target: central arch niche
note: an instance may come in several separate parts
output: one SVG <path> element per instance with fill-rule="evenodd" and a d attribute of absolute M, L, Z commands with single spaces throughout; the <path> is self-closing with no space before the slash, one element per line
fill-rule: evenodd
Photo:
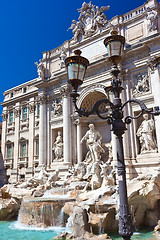
<path fill-rule="evenodd" d="M 110 124 L 109 126 L 107 122 L 108 121 L 100 119 L 95 113 L 95 115 L 91 115 L 88 117 L 80 118 L 81 128 L 81 138 L 83 137 L 88 130 L 89 129 L 88 127 L 89 123 L 93 123 L 95 125 L 95 129 L 99 132 L 102 137 L 102 145 L 105 151 L 106 151 L 106 145 L 111 142 L 111 137 Z M 82 93 L 80 95 L 79 100 L 78 107 L 83 108 L 87 111 L 91 111 L 97 101 L 104 99 L 106 99 L 106 95 L 103 87 L 97 87 L 97 90 L 93 85 L 92 87 L 84 89 Z M 84 160 L 86 155 L 88 151 L 87 146 L 86 148 L 86 143 L 83 143 L 83 145 L 81 145 L 82 149 L 82 160 Z M 102 156 L 102 160 L 108 159 L 107 158 L 107 152 L 105 152 Z M 103 105 L 102 104 L 99 110 L 105 110 L 106 112 L 106 104 Z"/>
<path fill-rule="evenodd" d="M 81 108 L 83 108 L 87 111 L 91 111 L 96 102 L 102 99 L 106 99 L 106 95 L 104 93 L 96 91 L 92 92 L 90 92 L 83 100 L 81 104 Z M 103 111 L 103 107 L 106 107 L 102 105 L 101 107 Z"/>

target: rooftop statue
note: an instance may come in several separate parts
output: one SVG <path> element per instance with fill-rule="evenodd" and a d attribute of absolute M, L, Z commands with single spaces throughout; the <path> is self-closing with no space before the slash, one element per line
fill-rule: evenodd
<path fill-rule="evenodd" d="M 157 12 L 152 9 L 148 7 L 146 10 L 147 14 L 147 23 L 148 31 L 151 32 L 155 30 L 157 30 L 158 26 L 158 18 L 157 14 L 158 16 Z"/>
<path fill-rule="evenodd" d="M 107 22 L 107 18 L 105 14 L 104 15 L 104 11 L 107 11 L 109 8 L 109 6 L 102 6 L 100 9 L 99 7 L 92 4 L 91 1 L 87 4 L 85 1 L 82 5 L 82 6 L 78 11 L 80 14 L 78 20 L 80 21 L 72 20 L 72 24 L 70 28 L 67 30 L 72 29 L 73 35 L 74 35 L 73 40 L 76 42 L 80 41 L 79 42 L 83 39 L 92 35 L 98 32 L 99 31 L 100 33 L 105 26 L 106 26 Z"/>

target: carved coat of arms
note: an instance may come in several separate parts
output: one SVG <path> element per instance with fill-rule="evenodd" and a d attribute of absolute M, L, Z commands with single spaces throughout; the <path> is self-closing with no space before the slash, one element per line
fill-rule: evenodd
<path fill-rule="evenodd" d="M 75 42 L 81 41 L 81 40 L 90 36 L 91 36 L 99 31 L 100 33 L 105 26 L 106 26 L 107 22 L 107 18 L 103 11 L 105 11 L 109 9 L 109 6 L 104 6 L 100 8 L 99 7 L 92 4 L 91 1 L 87 4 L 85 1 L 82 5 L 82 7 L 77 11 L 81 14 L 80 15 L 78 19 L 80 21 L 72 20 L 72 24 L 70 28 L 68 29 L 72 29 L 73 34 L 74 36 L 73 38 Z"/>

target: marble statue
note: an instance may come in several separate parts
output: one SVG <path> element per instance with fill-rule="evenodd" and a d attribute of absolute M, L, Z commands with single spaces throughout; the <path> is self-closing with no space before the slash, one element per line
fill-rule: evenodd
<path fill-rule="evenodd" d="M 56 171 L 52 173 L 48 173 L 43 166 L 42 166 L 40 171 L 37 176 L 34 176 L 28 179 L 22 183 L 16 186 L 19 188 L 31 188 L 29 189 L 36 188 L 37 186 L 44 185 L 49 186 L 53 186 L 57 180 L 58 179 L 59 171 L 60 170 L 56 170 Z"/>
<path fill-rule="evenodd" d="M 107 22 L 107 18 L 103 11 L 105 11 L 109 9 L 109 6 L 104 6 L 100 8 L 99 7 L 92 4 L 91 1 L 87 4 L 85 1 L 82 5 L 82 6 L 78 11 L 80 14 L 78 20 L 80 21 L 72 20 L 72 22 L 71 27 L 67 30 L 71 29 L 73 33 L 73 40 L 76 42 L 80 41 L 84 38 L 88 37 L 98 32 L 99 31 L 100 33 L 105 26 L 106 26 Z"/>
<path fill-rule="evenodd" d="M 60 161 L 61 161 L 63 156 L 63 145 L 61 133 L 62 132 L 58 131 L 58 137 L 57 135 L 56 140 L 53 145 L 53 150 L 55 155 L 55 159 L 53 160 Z"/>
<path fill-rule="evenodd" d="M 144 114 L 143 116 L 144 120 L 143 121 L 139 127 L 137 131 L 137 135 L 139 139 L 141 148 L 141 153 L 148 151 L 155 150 L 157 150 L 157 146 L 156 141 L 154 136 L 155 128 L 154 122 L 153 119 L 149 119 L 149 115 L 148 114 Z"/>
<path fill-rule="evenodd" d="M 73 33 L 73 37 L 74 35 L 73 39 L 76 43 L 77 42 L 81 40 L 83 33 L 84 35 L 84 30 L 82 24 L 82 23 L 80 20 L 79 22 L 75 20 L 72 20 L 72 23 L 69 29 L 67 30 L 71 29 Z"/>
<path fill-rule="evenodd" d="M 101 186 L 102 188 L 108 186 L 112 186 L 116 185 L 116 172 L 115 170 L 111 165 L 109 161 L 108 162 L 101 165 L 102 170 L 101 175 L 103 178 L 102 184 Z"/>
<path fill-rule="evenodd" d="M 86 145 L 89 150 L 89 153 L 86 154 L 90 155 L 91 159 L 92 162 L 96 162 L 100 160 L 101 158 L 101 153 L 104 153 L 104 150 L 101 145 L 101 140 L 102 138 L 99 132 L 95 130 L 94 124 L 89 124 L 89 129 L 86 133 L 81 140 L 81 143 L 83 143 L 83 141 L 86 141 Z"/>
<path fill-rule="evenodd" d="M 133 93 L 133 94 L 137 94 L 145 92 L 148 92 L 150 90 L 149 87 L 149 82 L 148 75 L 144 75 L 145 74 L 141 75 L 138 75 L 138 80 L 137 85 L 136 85 L 134 90 Z"/>
<path fill-rule="evenodd" d="M 55 100 L 53 100 L 52 107 L 53 108 L 52 119 L 54 116 L 58 116 L 62 115 L 62 102 L 58 102 L 55 98 Z"/>
<path fill-rule="evenodd" d="M 65 66 L 65 59 L 67 55 L 66 53 L 66 49 L 63 47 L 62 46 L 60 53 L 60 68 L 66 67 Z"/>
<path fill-rule="evenodd" d="M 147 11 L 147 19 L 148 23 L 147 28 L 148 26 L 148 31 L 151 32 L 155 30 L 157 30 L 158 24 L 157 12 L 148 7 L 146 11 Z"/>
<path fill-rule="evenodd" d="M 37 67 L 37 71 L 39 78 L 40 78 L 44 79 L 45 77 L 45 72 L 46 70 L 44 64 L 40 59 L 39 61 L 39 65 L 38 62 L 35 62 L 35 64 Z"/>
<path fill-rule="evenodd" d="M 100 163 L 98 162 L 94 162 L 92 165 L 91 171 L 89 176 L 88 177 L 87 181 L 88 181 L 83 191 L 84 191 L 84 192 L 90 188 L 92 190 L 94 190 L 100 188 L 102 183 L 101 170 Z"/>

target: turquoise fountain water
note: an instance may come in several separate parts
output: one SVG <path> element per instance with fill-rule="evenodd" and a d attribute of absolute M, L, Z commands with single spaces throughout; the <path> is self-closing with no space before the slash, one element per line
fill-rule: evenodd
<path fill-rule="evenodd" d="M 53 238 L 57 236 L 58 233 L 68 230 L 65 228 L 60 227 L 40 228 L 30 226 L 30 227 L 21 224 L 17 221 L 15 222 L 0 222 L 0 239 L 3 240 L 53 240 Z M 147 229 L 148 230 L 142 230 L 144 231 L 134 233 L 132 237 L 133 240 L 155 240 L 158 238 L 155 238 L 152 231 Z M 118 234 L 110 234 L 111 238 L 114 240 L 119 240 L 122 238 L 118 237 Z"/>
<path fill-rule="evenodd" d="M 66 230 L 66 228 L 59 227 L 41 228 L 33 227 L 29 227 L 21 224 L 20 225 L 18 221 L 14 222 L 0 222 L 0 239 L 3 240 L 53 240 L 54 237 L 58 235 L 57 234 Z"/>

